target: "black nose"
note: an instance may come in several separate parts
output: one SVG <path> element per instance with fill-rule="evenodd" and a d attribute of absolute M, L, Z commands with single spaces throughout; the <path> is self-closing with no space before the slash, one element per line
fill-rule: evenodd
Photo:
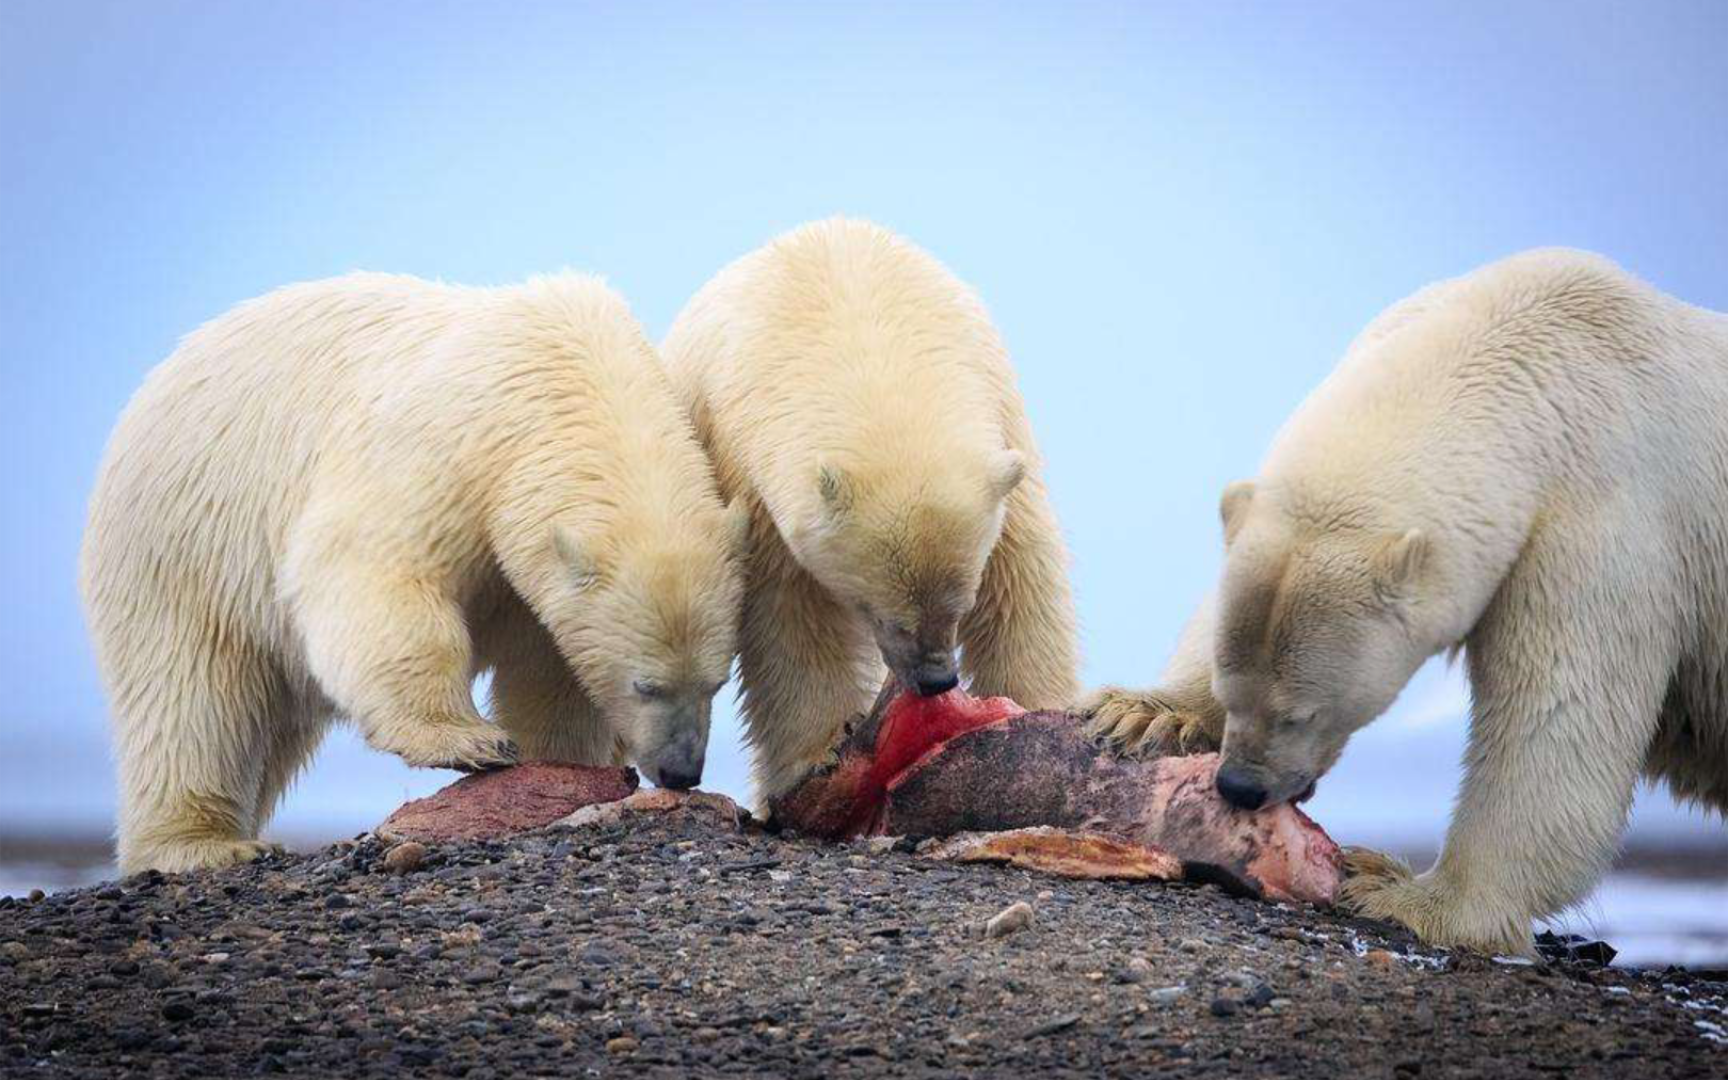
<path fill-rule="evenodd" d="M 1251 811 L 1259 809 L 1266 802 L 1268 794 L 1266 789 L 1245 772 L 1226 765 L 1218 771 L 1216 778 L 1216 788 L 1223 799 L 1235 808 Z"/>
<path fill-rule="evenodd" d="M 923 697 L 932 697 L 940 695 L 954 689 L 959 683 L 958 675 L 950 672 L 927 676 L 921 675 L 917 678 L 916 685 L 917 692 Z"/>
<path fill-rule="evenodd" d="M 659 785 L 670 790 L 685 791 L 695 788 L 701 781 L 701 771 L 685 772 L 674 770 L 660 769 Z"/>

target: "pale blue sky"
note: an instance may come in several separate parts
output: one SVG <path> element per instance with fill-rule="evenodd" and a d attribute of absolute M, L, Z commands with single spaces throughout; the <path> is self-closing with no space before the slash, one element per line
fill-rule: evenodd
<path fill-rule="evenodd" d="M 701 281 L 730 259 L 800 221 L 839 212 L 875 218 L 921 242 L 981 290 L 1013 350 L 1074 555 L 1090 682 L 1150 680 L 1219 562 L 1215 499 L 1225 481 L 1251 472 L 1274 429 L 1378 309 L 1421 285 L 1533 244 L 1596 248 L 1686 300 L 1728 310 L 1728 5 L 1720 3 L 868 4 L 95 3 L 11 0 L 0 8 L 0 314 L 6 382 L 0 636 L 0 822 L 104 827 L 113 807 L 103 710 L 76 603 L 73 567 L 85 500 L 105 435 L 129 394 L 182 334 L 236 302 L 287 282 L 368 267 L 487 284 L 567 266 L 606 273 L 657 337 Z M 1343 836 L 1437 838 L 1452 790 L 1464 697 L 1456 678 L 1431 669 L 1322 786 L 1314 813 Z M 282 829 L 317 836 L 365 828 L 406 793 L 439 785 L 340 737 L 284 807 Z M 743 793 L 729 690 L 708 773 L 711 785 Z M 1640 815 L 1641 828 L 1699 828 L 1659 796 Z"/>

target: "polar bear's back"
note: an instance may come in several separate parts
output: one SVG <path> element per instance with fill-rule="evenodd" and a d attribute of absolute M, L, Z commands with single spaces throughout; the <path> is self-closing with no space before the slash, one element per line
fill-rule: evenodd
<path fill-rule="evenodd" d="M 289 286 L 241 304 L 189 334 L 170 357 L 154 369 L 129 403 L 110 438 L 93 496 L 83 555 L 83 583 L 99 642 L 104 618 L 117 609 L 142 614 L 139 607 L 169 595 L 183 608 L 223 609 L 223 621 L 262 621 L 275 593 L 275 559 L 288 526 L 305 502 L 309 477 L 343 430 L 352 430 L 359 419 L 354 393 L 373 351 L 387 339 L 402 340 L 402 315 L 413 309 L 423 321 L 443 317 L 426 283 L 381 275 L 354 276 Z"/>
<path fill-rule="evenodd" d="M 1480 504 L 1484 490 L 1511 493 L 1507 476 L 1527 472 L 1538 458 L 1569 470 L 1579 487 L 1596 487 L 1608 471 L 1649 470 L 1647 482 L 1725 451 L 1723 429 L 1713 418 L 1728 407 L 1728 319 L 1664 295 L 1597 254 L 1558 248 L 1524 252 L 1419 291 L 1388 309 L 1359 335 L 1341 362 L 1281 428 L 1262 467 L 1262 476 L 1322 476 L 1329 487 L 1356 489 L 1395 481 L 1404 472 L 1429 478 L 1432 456 L 1445 448 L 1460 502 Z M 1456 454 L 1459 431 L 1478 431 L 1469 455 Z M 1563 463 L 1546 448 L 1566 446 Z"/>
<path fill-rule="evenodd" d="M 729 488 L 745 473 L 758 488 L 807 483 L 808 477 L 775 475 L 788 464 L 809 464 L 860 446 L 895 446 L 907 455 L 937 460 L 948 445 L 1032 448 L 1013 372 L 1000 339 L 977 295 L 931 255 L 877 224 L 835 217 L 797 228 L 724 268 L 686 307 L 666 339 L 663 353 L 674 380 L 710 444 Z"/>
<path fill-rule="evenodd" d="M 620 299 L 596 279 L 564 274 L 499 289 L 452 286 L 401 276 L 364 273 L 285 287 L 237 306 L 186 337 L 135 393 L 110 439 L 91 504 L 81 568 L 84 590 L 98 641 L 145 605 L 165 603 L 272 647 L 288 634 L 279 600 L 283 554 L 311 499 L 332 494 L 372 508 L 379 520 L 409 519 L 425 508 L 450 532 L 481 540 L 479 524 L 455 519 L 482 506 L 477 489 L 508 479 L 495 453 L 512 439 L 553 460 L 580 425 L 556 423 L 573 415 L 568 403 L 659 393 L 665 407 L 638 415 L 682 423 L 639 328 Z M 591 409 L 595 440 L 616 440 L 605 428 L 630 419 Z M 642 436 L 680 446 L 663 431 Z"/>

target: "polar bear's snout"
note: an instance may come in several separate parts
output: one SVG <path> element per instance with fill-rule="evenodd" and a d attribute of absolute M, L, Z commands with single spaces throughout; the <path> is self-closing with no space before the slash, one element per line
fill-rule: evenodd
<path fill-rule="evenodd" d="M 705 722 L 698 728 L 687 729 L 658 748 L 640 758 L 637 763 L 651 781 L 661 787 L 676 790 L 689 790 L 699 785 L 704 770 L 707 735 Z"/>
<path fill-rule="evenodd" d="M 1252 772 L 1234 763 L 1226 763 L 1219 769 L 1215 779 L 1215 785 L 1220 796 L 1234 808 L 1250 811 L 1257 810 L 1267 803 L 1268 791 Z"/>
<path fill-rule="evenodd" d="M 934 697 L 954 689 L 959 683 L 955 649 L 958 619 L 921 619 L 919 632 L 912 632 L 903 623 L 873 617 L 873 633 L 883 660 L 901 683 L 924 697 Z"/>

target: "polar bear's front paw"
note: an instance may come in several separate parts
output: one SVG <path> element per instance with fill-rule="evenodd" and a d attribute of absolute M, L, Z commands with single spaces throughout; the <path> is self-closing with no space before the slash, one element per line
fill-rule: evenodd
<path fill-rule="evenodd" d="M 1403 861 L 1367 848 L 1351 847 L 1344 850 L 1345 879 L 1338 892 L 1337 903 L 1342 909 L 1365 917 L 1400 923 L 1414 932 L 1424 943 L 1435 946 L 1466 948 L 1490 954 L 1528 955 L 1532 946 L 1527 924 L 1489 906 L 1463 899 L 1432 872 L 1416 876 Z"/>
<path fill-rule="evenodd" d="M 379 747 L 395 754 L 410 766 L 448 769 L 465 772 L 475 772 L 511 766 L 520 762 L 520 751 L 503 729 L 490 724 L 474 723 L 458 725 L 434 725 L 416 733 L 406 744 Z"/>
<path fill-rule="evenodd" d="M 1089 720 L 1088 733 L 1095 739 L 1121 754 L 1132 756 L 1183 756 L 1214 751 L 1220 746 L 1223 725 L 1216 717 L 1199 710 L 1182 708 L 1167 696 L 1156 691 L 1135 691 L 1112 686 L 1102 688 L 1082 702 L 1079 712 Z"/>

